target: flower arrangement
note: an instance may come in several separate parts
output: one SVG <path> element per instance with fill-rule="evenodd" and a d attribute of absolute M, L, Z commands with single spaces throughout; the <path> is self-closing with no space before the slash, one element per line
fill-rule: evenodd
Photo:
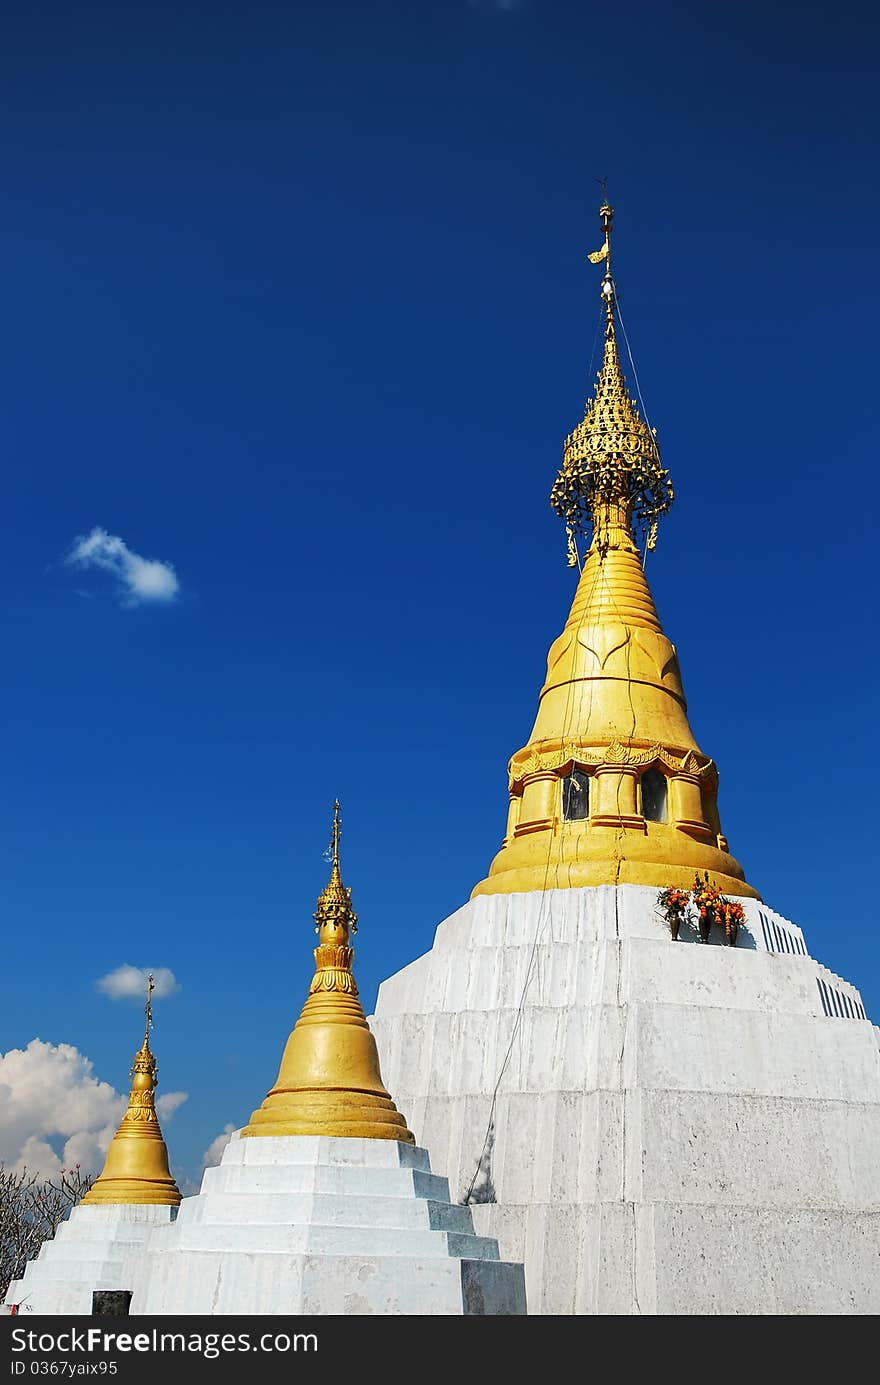
<path fill-rule="evenodd" d="M 707 871 L 701 875 L 697 874 L 690 892 L 669 886 L 661 890 L 657 897 L 657 904 L 670 929 L 673 939 L 678 939 L 681 922 L 692 919 L 691 906 L 695 908 L 701 940 L 705 943 L 709 940 L 712 924 L 716 923 L 723 928 L 726 944 L 735 946 L 739 926 L 745 923 L 746 915 L 742 904 L 738 901 L 727 899 L 710 879 Z"/>
<path fill-rule="evenodd" d="M 690 907 L 690 894 L 686 891 L 669 886 L 661 890 L 657 898 L 657 902 L 670 928 L 673 939 L 677 939 L 682 921 L 688 918 Z"/>
<path fill-rule="evenodd" d="M 707 871 L 702 878 L 697 873 L 692 890 L 692 895 L 698 914 L 701 938 L 705 942 L 708 938 L 712 923 L 719 920 L 722 903 L 722 896 L 717 887 L 711 883 Z"/>
<path fill-rule="evenodd" d="M 734 900 L 728 900 L 722 896 L 719 912 L 719 922 L 724 926 L 726 941 L 731 945 L 735 944 L 738 928 L 741 924 L 745 924 L 745 912 L 741 902 Z"/>
<path fill-rule="evenodd" d="M 735 945 L 739 925 L 745 923 L 745 912 L 742 904 L 737 901 L 727 899 L 709 879 L 708 872 L 704 872 L 703 878 L 696 874 L 692 894 L 699 914 L 700 932 L 703 941 L 707 943 L 712 923 L 716 922 L 724 929 L 725 941 L 730 945 Z"/>

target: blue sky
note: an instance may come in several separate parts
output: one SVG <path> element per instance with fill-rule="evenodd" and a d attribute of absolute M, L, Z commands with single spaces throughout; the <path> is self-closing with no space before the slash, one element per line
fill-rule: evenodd
<path fill-rule="evenodd" d="M 860 6 L 637 4 L 622 9 L 558 0 L 52 7 L 7 4 L 0 23 L 2 321 L 4 634 L 0 1054 L 21 1053 L 6 1129 L 63 1150 L 73 1130 L 51 1131 L 62 1068 L 89 1106 L 92 1134 L 114 1114 L 142 1028 L 139 1004 L 95 984 L 125 966 L 167 968 L 171 994 L 157 1000 L 153 1041 L 168 1109 L 164 1128 L 178 1179 L 192 1181 L 218 1132 L 244 1123 L 270 1086 L 312 973 L 313 919 L 334 797 L 343 803 L 343 871 L 361 920 L 354 965 L 368 1011 L 380 980 L 431 947 L 434 930 L 483 876 L 504 832 L 507 758 L 529 735 L 547 654 L 572 600 L 563 528 L 547 503 L 565 435 L 583 414 L 597 320 L 598 179 L 605 175 L 616 211 L 615 271 L 642 394 L 678 497 L 646 569 L 666 633 L 677 643 L 695 737 L 720 766 L 720 811 L 731 848 L 768 904 L 803 927 L 814 956 L 860 988 L 870 1017 L 880 1019 L 876 899 L 877 670 L 874 536 L 878 271 L 876 12 Z"/>

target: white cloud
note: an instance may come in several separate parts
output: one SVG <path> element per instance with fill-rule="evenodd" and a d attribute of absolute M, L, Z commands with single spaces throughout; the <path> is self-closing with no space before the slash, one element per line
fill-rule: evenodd
<path fill-rule="evenodd" d="M 132 551 L 122 539 L 97 526 L 87 535 L 77 537 L 65 559 L 68 565 L 84 569 L 97 568 L 111 573 L 119 582 L 123 606 L 133 606 L 150 602 L 169 602 L 175 599 L 179 590 L 179 582 L 174 568 L 170 563 L 146 558 Z"/>
<path fill-rule="evenodd" d="M 107 1146 L 124 1112 L 126 1101 L 108 1084 L 94 1077 L 92 1063 L 69 1044 L 52 1045 L 35 1038 L 23 1050 L 14 1049 L 0 1056 L 0 1162 L 51 1175 L 78 1162 L 84 1170 L 99 1173 Z"/>
<path fill-rule="evenodd" d="M 152 974 L 154 983 L 153 999 L 164 999 L 178 991 L 180 987 L 172 971 L 167 968 L 153 968 L 137 967 L 125 963 L 95 982 L 95 988 L 113 999 L 133 998 L 145 1002 L 148 976 Z"/>
<path fill-rule="evenodd" d="M 13 1049 L 0 1056 L 0 1162 L 11 1170 L 23 1168 L 48 1178 L 78 1164 L 83 1172 L 97 1175 L 101 1171 L 108 1146 L 126 1109 L 128 1097 L 94 1076 L 93 1063 L 70 1044 L 49 1044 L 35 1037 L 24 1049 Z M 170 1116 L 186 1099 L 186 1094 L 177 1092 L 164 1094 L 162 1116 Z"/>
<path fill-rule="evenodd" d="M 155 1106 L 158 1118 L 161 1122 L 172 1117 L 174 1112 L 189 1098 L 186 1092 L 174 1091 L 155 1097 Z"/>
<path fill-rule="evenodd" d="M 219 1164 L 224 1150 L 236 1128 L 232 1123 L 228 1123 L 221 1133 L 217 1135 L 203 1155 L 202 1164 L 204 1168 L 213 1167 Z"/>

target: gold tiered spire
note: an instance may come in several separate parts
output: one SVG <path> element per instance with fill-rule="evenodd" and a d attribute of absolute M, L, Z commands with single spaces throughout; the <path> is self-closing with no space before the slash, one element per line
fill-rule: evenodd
<path fill-rule="evenodd" d="M 616 294 L 611 272 L 611 237 L 613 209 L 605 201 L 600 210 L 600 222 L 606 238 L 599 254 L 606 261 L 601 293 L 605 311 L 605 336 L 603 365 L 598 374 L 595 396 L 587 401 L 584 419 L 565 440 L 562 466 L 551 492 L 551 505 L 565 519 L 570 543 L 576 543 L 576 535 L 593 533 L 597 548 L 622 547 L 636 551 L 631 532 L 632 522 L 645 530 L 648 548 L 654 547 L 658 517 L 670 509 L 674 496 L 668 472 L 662 467 L 655 435 L 641 417 L 635 400 L 629 395 L 619 358 L 615 321 Z M 576 548 L 570 548 L 572 566 L 577 561 Z"/>
<path fill-rule="evenodd" d="M 390 1139 L 412 1144 L 416 1141 L 383 1084 L 376 1043 L 365 1018 L 352 971 L 353 950 L 348 939 L 357 929 L 357 916 L 351 904 L 351 891 L 342 882 L 339 864 L 340 811 L 338 800 L 334 805 L 330 879 L 318 899 L 314 916 L 319 942 L 314 952 L 316 969 L 304 1007 L 286 1045 L 275 1084 L 242 1132 L 243 1136 L 322 1135 Z"/>
<path fill-rule="evenodd" d="M 170 1172 L 167 1151 L 155 1110 L 154 1089 L 157 1084 L 157 1064 L 148 1042 L 152 1020 L 152 997 L 155 979 L 150 975 L 147 982 L 145 1031 L 142 1045 L 135 1055 L 130 1075 L 132 1084 L 128 1107 L 109 1147 L 102 1172 L 82 1201 L 91 1204 L 155 1204 L 177 1206 L 181 1201 L 181 1194 Z"/>
<path fill-rule="evenodd" d="M 562 466 L 551 491 L 551 506 L 566 520 L 571 564 L 580 564 L 577 536 L 591 537 L 568 621 L 549 652 L 546 678 L 529 742 L 509 761 L 509 821 L 501 849 L 472 895 L 603 884 L 630 883 L 690 888 L 696 871 L 708 871 L 724 893 L 758 897 L 730 852 L 717 812 L 717 767 L 699 748 L 690 727 L 675 647 L 662 632 L 632 528 L 641 530 L 648 548 L 653 547 L 658 519 L 673 503 L 669 474 L 661 464 L 657 440 L 628 391 L 619 358 L 616 327 L 617 293 L 611 270 L 612 207 L 605 200 L 599 212 L 605 244 L 589 260 L 605 264 L 601 290 L 605 322 L 604 356 L 594 395 L 587 402 L 583 420 L 565 440 Z"/>

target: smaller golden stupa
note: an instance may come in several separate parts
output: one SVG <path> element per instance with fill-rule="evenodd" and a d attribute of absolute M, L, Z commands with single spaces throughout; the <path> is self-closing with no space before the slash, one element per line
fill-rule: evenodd
<path fill-rule="evenodd" d="M 314 916 L 319 943 L 314 952 L 316 969 L 304 1007 L 286 1045 L 275 1084 L 242 1132 L 242 1137 L 306 1135 L 388 1139 L 415 1145 L 415 1140 L 382 1082 L 376 1042 L 367 1023 L 351 969 L 354 952 L 348 940 L 357 929 L 357 916 L 352 907 L 349 888 L 344 887 L 339 870 L 340 804 L 335 802 L 331 842 L 332 865 L 330 880 L 318 899 Z"/>
<path fill-rule="evenodd" d="M 157 1084 L 157 1064 L 149 1045 L 149 1033 L 152 1022 L 151 992 L 155 989 L 153 975 L 147 981 L 146 1020 L 144 1040 L 134 1058 L 130 1076 L 132 1084 L 128 1108 L 109 1147 L 102 1172 L 82 1201 L 86 1204 L 151 1204 L 179 1206 L 181 1194 L 170 1172 L 167 1150 L 155 1110 L 154 1089 Z"/>

